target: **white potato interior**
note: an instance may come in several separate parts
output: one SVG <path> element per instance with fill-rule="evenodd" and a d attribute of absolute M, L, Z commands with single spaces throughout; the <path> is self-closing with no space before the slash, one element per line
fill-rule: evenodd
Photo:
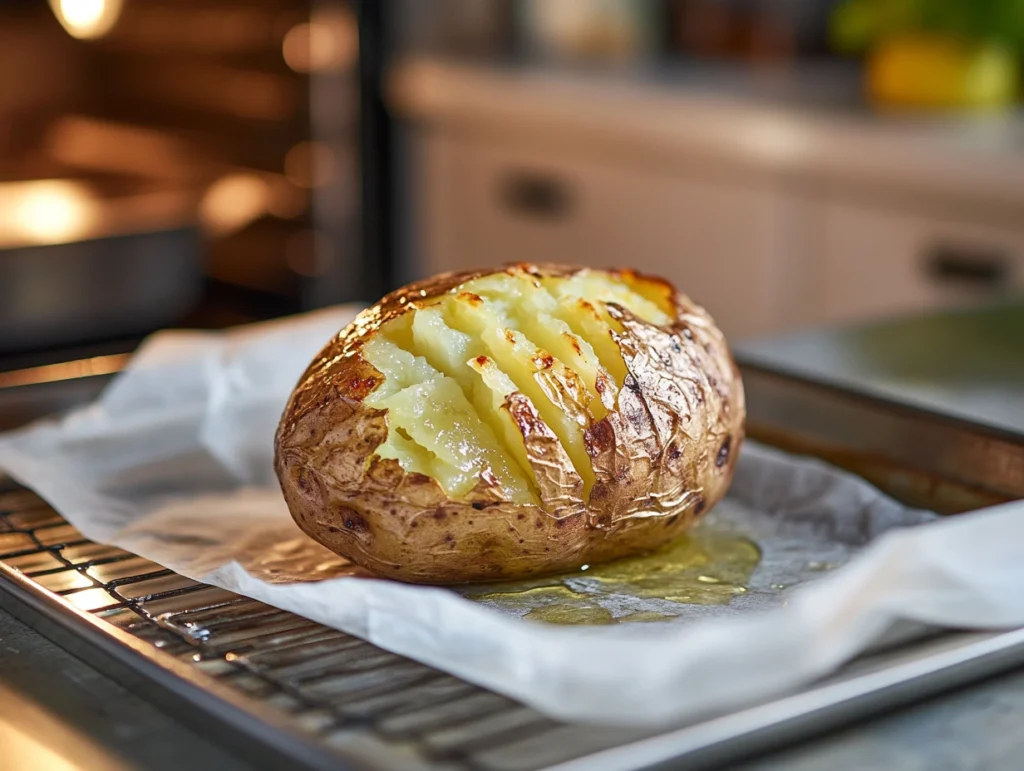
<path fill-rule="evenodd" d="M 478 484 L 482 472 L 489 471 L 513 502 L 538 502 L 537 485 L 521 434 L 503 406 L 509 394 L 518 391 L 530 400 L 539 415 L 560 440 L 589 494 L 595 478 L 584 444 L 584 432 L 590 419 L 601 419 L 613 405 L 627 371 L 613 336 L 618 324 L 608 315 L 606 303 L 617 303 L 648 322 L 665 325 L 671 318 L 651 292 L 640 293 L 618 275 L 589 270 L 568 278 L 538 278 L 517 269 L 477 278 L 384 325 L 364 348 L 363 355 L 386 379 L 366 400 L 368 406 L 389 411 L 389 437 L 376 454 L 397 460 L 406 470 L 432 475 L 452 499 L 464 496 Z"/>

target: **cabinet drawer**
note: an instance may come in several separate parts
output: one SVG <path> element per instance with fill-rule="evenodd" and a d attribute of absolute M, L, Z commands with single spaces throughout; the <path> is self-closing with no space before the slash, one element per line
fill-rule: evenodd
<path fill-rule="evenodd" d="M 484 266 L 519 261 L 540 261 L 627 267 L 664 276 L 708 308 L 729 336 L 748 336 L 777 330 L 788 306 L 787 285 L 778 261 L 791 253 L 781 245 L 783 203 L 779 192 L 762 179 L 743 182 L 692 175 L 683 170 L 558 152 L 544 147 L 503 140 L 459 137 L 459 143 L 437 136 L 425 162 L 422 196 L 431 199 L 424 224 L 429 233 L 426 261 L 431 271 Z"/>
<path fill-rule="evenodd" d="M 821 205 L 819 221 L 821 230 L 820 301 L 817 314 L 821 321 L 839 322 L 970 304 L 993 299 L 1024 284 L 1024 231 L 990 226 L 862 205 L 831 202 Z"/>

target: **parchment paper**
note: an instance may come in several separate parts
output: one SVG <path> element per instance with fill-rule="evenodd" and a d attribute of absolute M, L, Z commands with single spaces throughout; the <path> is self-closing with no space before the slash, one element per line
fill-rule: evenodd
<path fill-rule="evenodd" d="M 472 601 L 454 591 L 372 579 L 304 536 L 290 521 L 271 469 L 273 432 L 289 391 L 310 358 L 357 310 L 341 308 L 225 333 L 168 332 L 154 336 L 94 405 L 0 437 L 0 468 L 40 494 L 90 539 L 118 545 L 182 573 L 313 619 L 523 701 L 557 718 L 618 724 L 651 724 L 683 721 L 776 695 L 833 670 L 904 620 L 963 629 L 1024 626 L 1024 509 L 1016 503 L 946 520 L 900 506 L 862 481 L 816 461 L 791 457 L 747 442 L 730 495 L 700 527 L 712 535 L 750 539 L 761 549 L 761 562 L 728 604 L 691 604 L 631 596 L 620 587 L 610 593 L 581 573 L 572 590 L 599 603 L 613 622 L 639 612 L 674 617 L 661 623 L 560 626 L 519 619 L 529 610 L 491 599 Z"/>

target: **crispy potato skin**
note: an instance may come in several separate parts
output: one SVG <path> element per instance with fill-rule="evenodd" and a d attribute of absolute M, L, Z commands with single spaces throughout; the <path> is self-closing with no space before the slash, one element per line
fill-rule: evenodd
<path fill-rule="evenodd" d="M 521 429 L 541 493 L 541 506 L 518 505 L 505 500 L 494 483 L 483 478 L 466 500 L 450 500 L 433 478 L 404 471 L 396 460 L 373 455 L 388 434 L 388 415 L 362 403 L 384 377 L 359 354 L 362 346 L 383 323 L 492 270 L 446 274 L 397 290 L 363 313 L 325 347 L 301 378 L 285 410 L 276 437 L 276 469 L 288 507 L 300 528 L 324 546 L 380 575 L 409 582 L 441 584 L 512 579 L 554 573 L 654 549 L 683 532 L 726 493 L 744 434 L 745 405 L 741 379 L 723 336 L 706 312 L 665 282 L 628 273 L 619 274 L 663 293 L 668 307 L 674 308 L 674 321 L 665 328 L 646 323 L 619 306 L 607 306 L 623 329 L 617 340 L 629 373 L 613 410 L 585 430 L 585 442 L 597 479 L 588 501 L 582 500 L 580 476 L 557 450 L 558 442 L 527 401 L 513 394 L 504 405 Z M 569 276 L 582 268 L 530 264 L 507 268 L 542 276 Z"/>

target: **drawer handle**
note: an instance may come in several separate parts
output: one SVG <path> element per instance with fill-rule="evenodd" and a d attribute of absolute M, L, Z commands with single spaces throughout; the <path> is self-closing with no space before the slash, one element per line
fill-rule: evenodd
<path fill-rule="evenodd" d="M 996 290 L 1004 288 L 1009 284 L 1011 277 L 1011 262 L 1005 255 L 991 249 L 975 248 L 953 245 L 938 245 L 929 250 L 925 257 L 924 266 L 925 274 L 935 281 L 947 284 L 956 284 L 977 289 Z"/>
<path fill-rule="evenodd" d="M 500 183 L 499 196 L 502 203 L 517 214 L 542 219 L 556 220 L 567 217 L 570 212 L 572 203 L 570 187 L 565 181 L 553 176 L 534 172 L 516 171 L 505 174 Z"/>

